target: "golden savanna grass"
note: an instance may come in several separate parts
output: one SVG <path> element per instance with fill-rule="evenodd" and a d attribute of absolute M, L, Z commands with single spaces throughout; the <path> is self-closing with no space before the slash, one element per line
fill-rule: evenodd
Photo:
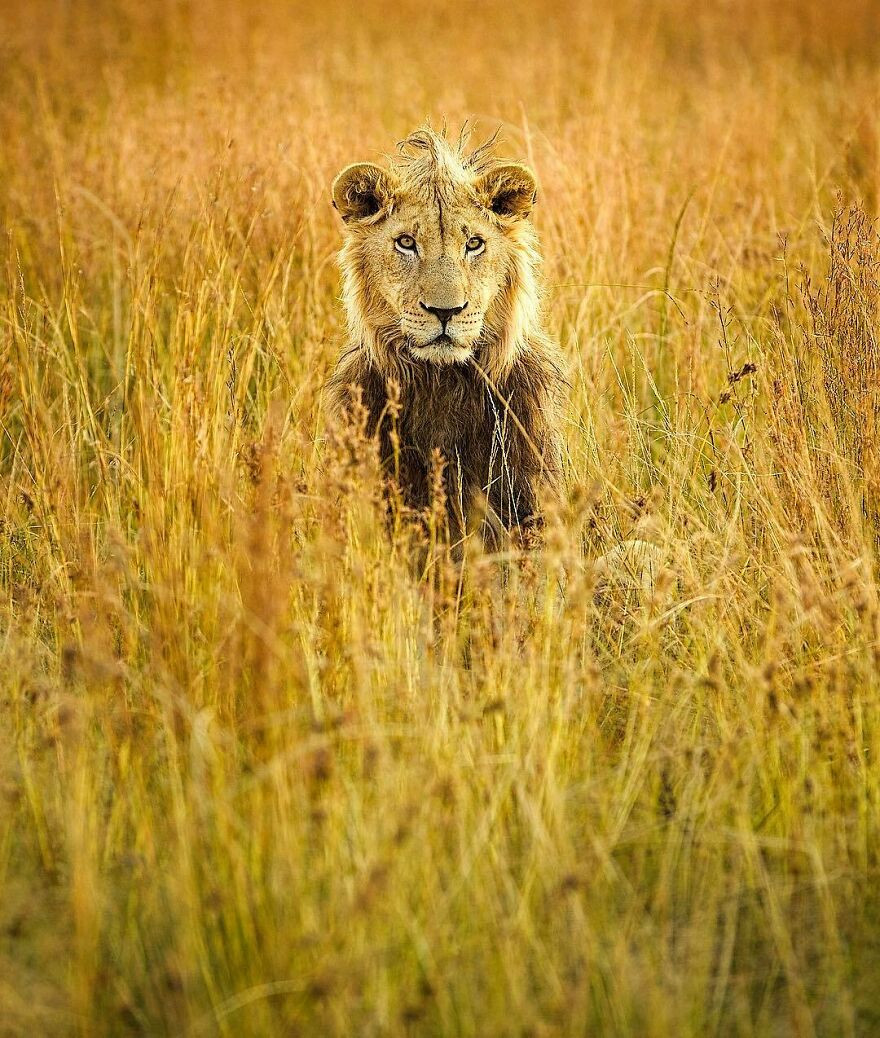
<path fill-rule="evenodd" d="M 880 14 L 875 3 L 499 0 L 321 2 L 3 0 L 0 6 L 0 211 L 3 227 L 0 337 L 0 1035 L 535 1035 L 872 1035 L 880 1026 L 880 505 L 877 203 L 880 190 Z M 348 161 L 375 160 L 427 117 L 504 133 L 503 153 L 530 163 L 542 182 L 536 220 L 545 255 L 547 324 L 561 344 L 570 376 L 566 505 L 548 517 L 545 549 L 523 560 L 467 550 L 459 567 L 435 523 L 387 522 L 371 445 L 328 426 L 321 395 L 343 337 L 330 180 Z"/>

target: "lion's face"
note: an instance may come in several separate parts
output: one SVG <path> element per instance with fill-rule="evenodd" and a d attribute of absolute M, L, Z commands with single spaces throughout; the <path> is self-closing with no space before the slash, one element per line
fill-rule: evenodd
<path fill-rule="evenodd" d="M 466 197 L 455 197 L 446 204 L 425 205 L 419 198 L 401 200 L 387 219 L 376 225 L 364 245 L 364 276 L 372 282 L 389 309 L 396 315 L 406 347 L 415 358 L 443 364 L 468 359 L 482 333 L 487 309 L 500 292 L 510 260 L 504 232 L 488 218 L 477 202 Z"/>
<path fill-rule="evenodd" d="M 333 185 L 333 201 L 346 223 L 347 237 L 341 258 L 346 278 L 346 298 L 352 330 L 381 354 L 396 353 L 405 359 L 443 365 L 467 361 L 490 341 L 503 338 L 514 316 L 510 295 L 523 278 L 523 256 L 532 261 L 533 232 L 524 228 L 537 191 L 533 175 L 522 165 L 495 165 L 473 172 L 453 151 L 433 151 L 431 163 L 413 164 L 402 176 L 369 163 L 350 166 L 340 173 Z"/>

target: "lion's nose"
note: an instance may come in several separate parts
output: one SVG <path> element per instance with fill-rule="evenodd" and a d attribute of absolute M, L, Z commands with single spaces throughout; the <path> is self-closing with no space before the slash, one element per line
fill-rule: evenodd
<path fill-rule="evenodd" d="M 447 307 L 447 308 L 428 306 L 424 302 L 420 302 L 421 307 L 426 311 L 435 315 L 440 321 L 444 330 L 452 317 L 462 312 L 468 304 L 467 302 L 457 307 Z"/>

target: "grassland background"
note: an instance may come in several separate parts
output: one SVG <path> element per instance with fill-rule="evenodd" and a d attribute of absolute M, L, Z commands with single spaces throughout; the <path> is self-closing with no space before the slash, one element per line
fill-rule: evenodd
<path fill-rule="evenodd" d="M 880 632 L 876 432 L 878 393 L 876 212 L 880 187 L 880 9 L 876 3 L 511 2 L 267 2 L 0 2 L 0 680 L 0 1035 L 869 1035 L 880 1029 Z M 506 153 L 532 162 L 543 186 L 536 218 L 546 258 L 547 319 L 570 365 L 570 501 L 549 519 L 546 551 L 499 579 L 499 563 L 472 550 L 459 572 L 437 541 L 421 574 L 405 523 L 389 537 L 368 446 L 338 438 L 321 413 L 322 385 L 343 337 L 328 182 L 345 162 L 376 158 L 427 117 L 503 129 Z M 655 545 L 655 587 L 642 595 L 604 579 L 596 559 L 634 536 Z"/>

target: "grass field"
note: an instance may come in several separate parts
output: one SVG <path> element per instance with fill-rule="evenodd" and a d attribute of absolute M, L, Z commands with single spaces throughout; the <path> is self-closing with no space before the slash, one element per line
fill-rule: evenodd
<path fill-rule="evenodd" d="M 880 194 L 880 10 L 875 3 L 499 0 L 292 3 L 219 0 L 0 0 L 0 1025 L 0 1036 L 508 1036 L 871 1035 L 880 1032 L 880 368 L 877 211 Z M 532 163 L 543 185 L 536 217 L 545 257 L 547 323 L 563 347 L 571 383 L 566 432 L 570 497 L 549 519 L 545 550 L 517 564 L 469 549 L 460 569 L 433 535 L 426 554 L 406 526 L 389 535 L 369 444 L 342 441 L 322 412 L 322 389 L 344 335 L 334 254 L 340 238 L 328 185 L 344 163 L 376 159 L 427 118 L 503 131 L 503 153 Z M 636 538 L 651 545 L 651 581 L 597 560 Z"/>

